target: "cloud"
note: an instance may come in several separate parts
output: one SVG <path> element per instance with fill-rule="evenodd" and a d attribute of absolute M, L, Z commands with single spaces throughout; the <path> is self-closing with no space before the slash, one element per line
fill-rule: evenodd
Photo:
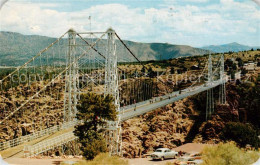
<path fill-rule="evenodd" d="M 209 4 L 201 6 L 191 5 L 181 5 L 176 3 L 158 8 L 148 7 L 150 8 L 134 8 L 130 6 L 117 3 L 113 4 L 94 5 L 79 11 L 67 12 L 55 10 L 55 6 L 59 4 L 51 3 L 27 3 L 9 2 L 9 8 L 6 7 L 1 10 L 1 30 L 19 32 L 25 34 L 37 34 L 58 37 L 71 27 L 78 31 L 86 31 L 90 30 L 88 17 L 91 15 L 91 29 L 94 31 L 105 31 L 108 27 L 113 27 L 121 37 L 121 38 L 131 40 L 143 42 L 165 42 L 179 44 L 186 44 L 195 46 L 199 46 L 211 44 L 219 44 L 231 42 L 240 38 L 249 37 L 248 44 L 255 45 L 260 44 L 254 42 L 259 42 L 255 36 L 259 33 L 258 22 L 255 20 L 260 20 L 260 13 L 256 5 L 242 2 L 236 2 L 232 0 L 221 0 L 220 4 Z M 196 0 L 201 2 L 206 0 Z M 195 2 L 195 0 L 184 0 L 191 1 Z"/>
<path fill-rule="evenodd" d="M 3 6 L 8 0 L 0 0 L 0 11 Z"/>
<path fill-rule="evenodd" d="M 259 5 L 260 5 L 260 0 L 252 0 Z"/>
<path fill-rule="evenodd" d="M 200 3 L 204 3 L 209 1 L 207 0 L 182 0 L 185 2 L 189 2 Z"/>

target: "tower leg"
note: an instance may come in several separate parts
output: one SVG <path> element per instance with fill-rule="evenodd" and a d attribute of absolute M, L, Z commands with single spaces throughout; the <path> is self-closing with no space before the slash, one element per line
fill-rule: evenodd
<path fill-rule="evenodd" d="M 119 113 L 120 109 L 119 95 L 118 86 L 118 80 L 117 59 L 116 53 L 115 36 L 115 31 L 112 29 L 108 29 L 107 32 L 108 37 L 107 40 L 107 50 L 105 68 L 105 92 L 106 96 L 108 94 L 114 97 L 114 103 L 117 109 L 116 109 Z M 109 151 L 111 155 L 121 155 L 121 139 L 122 141 L 121 134 L 121 126 L 120 115 L 117 116 L 117 121 L 109 121 L 108 128 L 109 133 L 108 134 L 108 141 Z"/>
<path fill-rule="evenodd" d="M 79 82 L 78 75 L 78 63 L 76 60 L 76 49 L 75 51 L 76 43 L 76 33 L 74 30 L 70 29 L 68 32 L 68 47 L 69 47 L 66 60 L 66 67 L 67 67 L 72 64 L 72 66 L 66 71 L 65 82 L 64 104 L 64 121 L 71 121 L 75 118 L 77 111 L 76 104 L 77 106 L 78 96 L 78 80 Z"/>
<path fill-rule="evenodd" d="M 207 98 L 206 113 L 206 120 L 208 120 L 211 115 L 214 111 L 214 98 L 213 94 L 214 94 L 213 88 L 211 88 L 207 90 Z M 208 64 L 208 85 L 212 85 L 213 81 L 212 65 L 212 62 L 211 55 L 209 55 Z"/>

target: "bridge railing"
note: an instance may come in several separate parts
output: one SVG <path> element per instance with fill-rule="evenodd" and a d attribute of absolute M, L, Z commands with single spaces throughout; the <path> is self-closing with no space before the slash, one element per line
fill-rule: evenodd
<path fill-rule="evenodd" d="M 75 136 L 73 132 L 70 132 L 63 134 L 51 139 L 46 140 L 37 144 L 30 146 L 24 146 L 24 157 L 29 157 L 34 156 L 47 151 L 55 148 L 56 147 L 60 146 L 69 142 L 72 141 L 76 140 L 78 137 Z"/>
<path fill-rule="evenodd" d="M 0 151 L 13 147 L 17 146 L 26 142 L 28 142 L 36 139 L 47 135 L 52 134 L 60 130 L 63 130 L 74 126 L 79 122 L 76 120 L 72 120 L 74 121 L 67 122 L 61 125 L 56 125 L 52 127 L 42 130 L 36 132 L 23 136 L 17 138 L 4 142 L 0 143 Z"/>
<path fill-rule="evenodd" d="M 223 80 L 219 80 L 215 81 L 210 84 L 206 84 L 206 83 L 201 85 L 190 87 L 192 88 L 187 88 L 180 93 L 177 91 L 164 95 L 165 96 L 154 97 L 153 100 L 152 104 L 148 104 L 147 106 L 137 106 L 137 107 L 136 111 L 130 110 L 128 110 L 133 108 L 131 106 L 127 106 L 128 109 L 125 108 L 124 111 L 126 112 L 122 113 L 121 111 L 121 120 L 124 121 L 128 119 L 132 118 L 136 116 L 141 115 L 157 108 L 159 108 L 166 105 L 171 103 L 172 102 L 188 97 L 215 87 L 222 83 L 223 83 L 223 81 L 227 82 L 229 80 L 226 78 Z M 144 101 L 143 104 L 146 104 L 147 102 L 148 101 Z"/>

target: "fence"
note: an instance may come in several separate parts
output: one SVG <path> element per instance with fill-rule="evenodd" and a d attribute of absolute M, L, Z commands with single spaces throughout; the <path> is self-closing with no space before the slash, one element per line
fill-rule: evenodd
<path fill-rule="evenodd" d="M 42 130 L 36 132 L 23 136 L 17 138 L 4 142 L 0 143 L 0 151 L 13 147 L 14 147 L 23 143 L 28 142 L 33 140 L 47 135 L 52 134 L 60 130 L 63 130 L 74 126 L 79 122 L 76 120 L 75 120 L 68 122 L 64 123 L 61 125 L 56 125 L 52 127 Z"/>
<path fill-rule="evenodd" d="M 70 132 L 63 134 L 48 140 L 46 140 L 44 141 L 31 146 L 24 146 L 24 157 L 29 157 L 34 156 L 47 151 L 55 148 L 56 147 L 60 146 L 69 142 L 77 139 L 79 137 L 77 137 L 72 133 L 74 132 Z"/>

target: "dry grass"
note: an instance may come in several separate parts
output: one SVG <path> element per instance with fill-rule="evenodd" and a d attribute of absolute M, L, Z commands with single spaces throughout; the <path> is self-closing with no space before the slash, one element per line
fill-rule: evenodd
<path fill-rule="evenodd" d="M 91 161 L 82 161 L 78 162 L 75 164 L 73 165 L 128 165 L 128 160 L 125 160 L 119 157 L 115 156 L 109 156 L 109 154 L 107 153 L 102 153 L 97 156 Z M 60 165 L 68 165 L 63 163 L 63 164 Z"/>
<path fill-rule="evenodd" d="M 202 157 L 203 163 L 200 165 L 250 165 L 258 160 L 260 156 L 260 152 L 254 151 L 246 151 L 243 149 L 238 148 L 234 142 L 230 142 L 226 143 L 221 143 L 217 145 L 211 145 L 205 146 L 202 152 Z M 167 162 L 166 165 L 174 165 L 177 163 L 171 162 Z"/>
<path fill-rule="evenodd" d="M 242 149 L 238 148 L 234 142 L 229 142 L 227 143 L 221 143 L 215 146 L 208 146 L 203 149 L 202 153 L 202 157 L 203 161 L 202 165 L 247 165 L 251 164 L 255 162 L 259 159 L 260 155 L 259 156 L 260 153 L 255 151 L 246 151 Z"/>

